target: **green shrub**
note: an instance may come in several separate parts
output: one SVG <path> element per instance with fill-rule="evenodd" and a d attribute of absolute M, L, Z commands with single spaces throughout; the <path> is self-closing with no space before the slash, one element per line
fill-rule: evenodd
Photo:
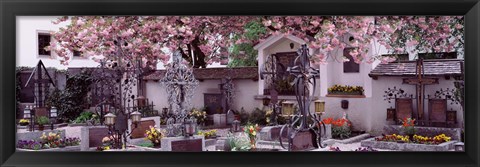
<path fill-rule="evenodd" d="M 258 108 L 254 109 L 249 115 L 248 122 L 252 123 L 253 124 L 266 125 L 267 123 L 265 117 L 266 111 L 264 111 Z"/>
<path fill-rule="evenodd" d="M 45 125 L 49 123 L 49 119 L 45 116 L 40 116 L 36 118 L 36 122 L 40 125 Z"/>
<path fill-rule="evenodd" d="M 94 118 L 94 113 L 93 113 L 89 111 L 85 111 L 79 114 L 81 115 L 79 116 L 73 121 L 71 122 L 76 123 L 87 123 L 87 121 L 94 119 L 95 119 L 95 121 L 98 121 L 99 117 L 96 117 Z"/>

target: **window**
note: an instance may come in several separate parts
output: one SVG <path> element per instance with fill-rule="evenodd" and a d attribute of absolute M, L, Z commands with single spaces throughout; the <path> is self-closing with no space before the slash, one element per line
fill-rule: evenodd
<path fill-rule="evenodd" d="M 441 52 L 437 53 L 418 53 L 418 57 L 425 59 L 457 59 L 457 52 Z"/>
<path fill-rule="evenodd" d="M 82 56 L 82 52 L 75 50 L 73 52 L 73 57 L 81 57 Z"/>
<path fill-rule="evenodd" d="M 39 33 L 38 36 L 38 55 L 43 56 L 49 56 L 51 55 L 50 51 L 45 50 L 45 46 L 46 47 L 50 45 L 51 37 L 51 35 L 46 33 Z"/>
<path fill-rule="evenodd" d="M 408 61 L 409 59 L 409 55 L 407 54 L 385 54 L 381 56 L 391 56 L 396 58 L 397 59 L 393 62 Z"/>
<path fill-rule="evenodd" d="M 359 73 L 360 65 L 354 62 L 353 58 L 350 54 L 350 50 L 351 51 L 356 48 L 345 48 L 343 54 L 344 56 L 350 60 L 351 61 L 345 62 L 343 63 L 344 73 Z"/>

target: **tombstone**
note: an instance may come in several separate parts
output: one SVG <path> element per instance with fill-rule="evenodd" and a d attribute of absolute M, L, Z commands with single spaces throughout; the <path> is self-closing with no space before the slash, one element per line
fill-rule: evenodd
<path fill-rule="evenodd" d="M 446 126 L 447 118 L 447 99 L 429 99 L 428 102 L 429 102 L 428 107 L 429 118 L 430 126 Z"/>
<path fill-rule="evenodd" d="M 180 137 L 165 137 L 161 139 L 161 150 L 164 151 L 188 152 L 196 152 L 205 151 L 205 141 L 204 136 L 200 135 L 194 135 L 194 136 L 186 138 L 182 136 Z"/>
<path fill-rule="evenodd" d="M 150 130 L 150 127 L 154 127 L 155 125 L 155 121 L 153 120 L 144 120 L 146 121 L 140 121 L 135 129 L 135 125 L 133 124 L 130 125 L 132 130 L 131 134 L 131 138 L 133 139 L 138 138 L 144 138 L 145 136 L 145 132 L 148 130 Z"/>
<path fill-rule="evenodd" d="M 412 118 L 413 112 L 413 105 L 412 98 L 397 98 L 396 100 L 395 98 L 396 108 L 395 112 L 396 118 L 395 122 L 399 123 L 401 119 L 402 120 L 406 118 Z"/>
<path fill-rule="evenodd" d="M 232 124 L 235 119 L 235 115 L 233 111 L 234 110 L 228 110 L 226 117 L 227 117 L 227 123 L 228 125 Z"/>
<path fill-rule="evenodd" d="M 224 113 L 223 112 L 223 109 L 221 103 L 222 96 L 221 93 L 204 93 L 204 106 L 206 106 L 206 111 L 207 115 L 220 114 Z"/>
<path fill-rule="evenodd" d="M 227 123 L 226 122 L 227 118 L 226 120 L 226 114 L 214 114 L 213 117 L 214 126 L 217 127 L 225 127 Z"/>

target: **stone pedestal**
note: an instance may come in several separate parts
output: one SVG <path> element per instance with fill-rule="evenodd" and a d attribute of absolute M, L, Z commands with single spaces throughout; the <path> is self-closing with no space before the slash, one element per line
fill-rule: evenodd
<path fill-rule="evenodd" d="M 104 126 L 87 126 L 81 128 L 80 136 L 81 144 L 80 142 L 81 150 L 82 151 L 88 151 L 91 147 L 95 147 L 102 146 L 102 139 L 107 136 L 108 136 L 108 127 Z"/>
<path fill-rule="evenodd" d="M 182 136 L 178 137 L 165 137 L 161 139 L 161 150 L 163 151 L 167 151 L 188 152 L 194 152 L 205 151 L 205 141 L 204 136 L 200 135 L 194 135 L 194 136 L 186 138 Z"/>
<path fill-rule="evenodd" d="M 213 114 L 213 116 L 214 126 L 218 127 L 222 127 L 226 126 L 226 114 Z"/>
<path fill-rule="evenodd" d="M 308 131 L 303 131 L 305 132 L 300 132 L 296 134 L 296 135 L 293 139 L 291 151 L 303 151 L 315 149 L 313 141 L 313 135 L 312 133 Z"/>

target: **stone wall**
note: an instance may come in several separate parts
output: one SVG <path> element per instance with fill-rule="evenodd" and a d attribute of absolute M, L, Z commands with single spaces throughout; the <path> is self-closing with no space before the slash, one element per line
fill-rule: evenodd
<path fill-rule="evenodd" d="M 53 130 L 49 130 L 39 131 L 29 132 L 31 131 L 23 132 L 18 132 L 17 135 L 17 141 L 20 140 L 34 140 L 38 141 L 44 132 L 46 136 L 47 135 L 51 132 L 53 133 L 57 133 L 60 132 L 60 136 L 61 138 L 65 137 L 65 131 L 64 129 L 60 130 L 57 129 Z"/>

